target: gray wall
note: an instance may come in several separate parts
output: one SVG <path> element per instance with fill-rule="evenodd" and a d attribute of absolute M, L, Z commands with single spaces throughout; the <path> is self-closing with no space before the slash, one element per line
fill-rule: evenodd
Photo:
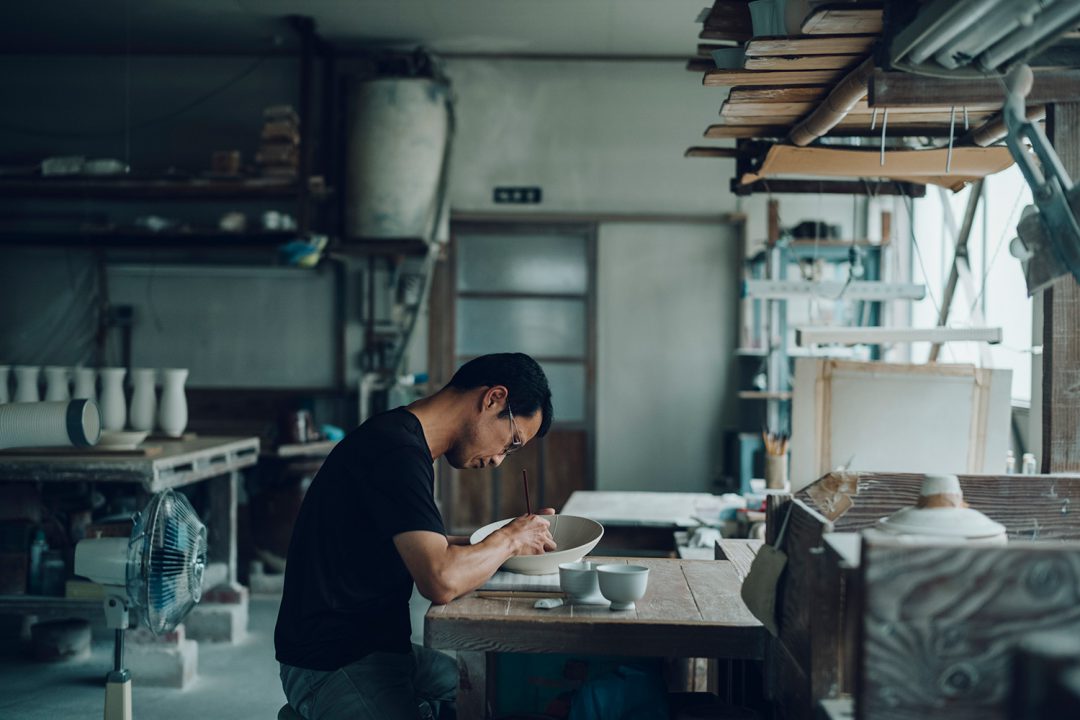
<path fill-rule="evenodd" d="M 719 470 L 722 429 L 736 423 L 732 386 L 738 289 L 736 277 L 737 237 L 732 225 L 684 224 L 602 224 L 599 239 L 598 307 L 597 450 L 597 489 L 707 491 Z"/>

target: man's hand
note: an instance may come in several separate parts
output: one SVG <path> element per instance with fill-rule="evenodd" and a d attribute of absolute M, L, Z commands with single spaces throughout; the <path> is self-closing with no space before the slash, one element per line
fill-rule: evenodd
<path fill-rule="evenodd" d="M 538 514 L 520 516 L 496 532 L 504 534 L 510 541 L 516 555 L 537 555 L 556 550 L 556 545 L 550 533 L 550 524 Z"/>

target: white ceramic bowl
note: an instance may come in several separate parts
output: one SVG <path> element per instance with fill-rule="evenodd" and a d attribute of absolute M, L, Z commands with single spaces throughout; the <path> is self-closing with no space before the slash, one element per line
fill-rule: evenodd
<path fill-rule="evenodd" d="M 597 563 L 586 561 L 563 563 L 559 565 L 560 587 L 574 604 L 607 604 L 607 600 L 601 595 L 598 582 Z"/>
<path fill-rule="evenodd" d="M 540 555 L 513 556 L 503 564 L 502 569 L 530 575 L 553 574 L 557 572 L 559 564 L 579 561 L 594 548 L 603 536 L 604 528 L 596 521 L 582 517 L 566 515 L 542 516 L 551 523 L 553 538 L 557 546 L 557 550 Z M 509 518 L 486 525 L 474 532 L 470 538 L 471 544 L 478 544 L 490 534 L 517 518 Z"/>
<path fill-rule="evenodd" d="M 100 438 L 98 442 L 97 447 L 105 449 L 124 450 L 131 450 L 136 449 L 139 444 L 145 440 L 148 435 L 148 431 L 112 431 L 103 429 L 100 434 Z"/>
<path fill-rule="evenodd" d="M 611 601 L 611 610 L 629 610 L 635 608 L 635 601 L 643 597 L 647 587 L 649 569 L 643 566 L 623 564 L 606 564 L 597 566 L 597 571 L 600 590 L 604 597 Z"/>

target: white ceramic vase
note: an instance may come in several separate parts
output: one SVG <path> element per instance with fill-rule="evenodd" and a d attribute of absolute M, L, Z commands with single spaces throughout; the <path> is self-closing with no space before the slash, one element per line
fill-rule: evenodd
<path fill-rule="evenodd" d="M 14 402 L 20 403 L 25 402 L 39 402 L 41 399 L 38 385 L 40 373 L 40 367 L 34 366 L 15 366 L 14 371 L 16 379 L 16 389 L 14 397 Z"/>
<path fill-rule="evenodd" d="M 45 401 L 50 402 L 62 402 L 70 399 L 70 377 L 68 367 L 52 366 L 46 366 L 44 370 L 46 385 Z"/>
<path fill-rule="evenodd" d="M 162 391 L 160 407 L 158 417 L 158 426 L 165 435 L 172 437 L 180 437 L 183 433 L 188 421 L 187 403 L 184 388 L 184 384 L 188 375 L 188 369 L 174 369 L 161 369 L 162 379 Z"/>
<path fill-rule="evenodd" d="M 99 369 L 102 385 L 99 405 L 102 423 L 102 429 L 110 431 L 119 431 L 124 429 L 127 414 L 123 383 L 126 372 L 125 368 L 108 367 Z"/>
<path fill-rule="evenodd" d="M 10 366 L 4 365 L 0 365 L 0 404 L 6 403 L 10 402 L 10 398 L 8 386 L 10 371 Z"/>
<path fill-rule="evenodd" d="M 155 391 L 156 370 L 146 368 L 137 368 L 131 370 L 131 379 L 133 387 L 133 392 L 129 412 L 129 420 L 132 430 L 149 431 L 153 429 L 155 421 L 157 407 Z"/>
<path fill-rule="evenodd" d="M 76 367 L 71 370 L 74 378 L 74 386 L 73 399 L 84 399 L 97 400 L 96 384 L 97 378 L 97 372 L 95 368 Z"/>

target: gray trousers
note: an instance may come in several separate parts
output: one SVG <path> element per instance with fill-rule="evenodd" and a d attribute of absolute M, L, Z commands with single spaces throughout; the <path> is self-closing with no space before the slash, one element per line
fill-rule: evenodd
<path fill-rule="evenodd" d="M 456 662 L 445 654 L 413 644 L 411 653 L 376 652 L 335 671 L 317 671 L 281 664 L 280 674 L 283 688 L 290 706 L 306 720 L 412 720 L 453 717 L 453 703 L 457 693 L 458 673 Z"/>

